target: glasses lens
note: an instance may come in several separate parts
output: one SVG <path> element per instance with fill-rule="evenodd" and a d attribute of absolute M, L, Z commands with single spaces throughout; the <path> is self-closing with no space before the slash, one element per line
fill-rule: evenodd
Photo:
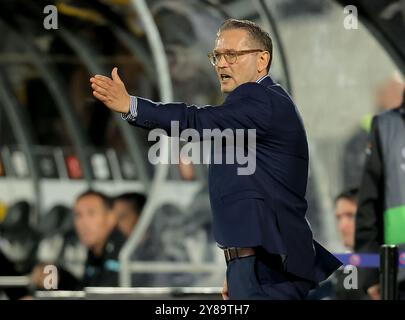
<path fill-rule="evenodd" d="M 235 63 L 236 62 L 237 56 L 236 52 L 229 52 L 225 54 L 225 58 L 228 63 L 231 64 Z"/>
<path fill-rule="evenodd" d="M 209 60 L 214 67 L 216 64 L 216 59 L 215 54 L 211 53 L 209 53 L 208 56 Z"/>

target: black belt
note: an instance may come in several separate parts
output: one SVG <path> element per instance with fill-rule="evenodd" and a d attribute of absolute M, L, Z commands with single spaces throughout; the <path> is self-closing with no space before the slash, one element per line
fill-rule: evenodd
<path fill-rule="evenodd" d="M 232 260 L 236 259 L 237 258 L 242 258 L 252 256 L 256 254 L 256 250 L 253 248 L 248 247 L 246 248 L 228 248 L 224 249 L 224 252 L 226 263 L 228 263 Z"/>

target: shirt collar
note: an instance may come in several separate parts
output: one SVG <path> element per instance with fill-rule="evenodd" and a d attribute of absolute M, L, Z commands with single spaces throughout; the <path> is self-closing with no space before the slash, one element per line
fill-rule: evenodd
<path fill-rule="evenodd" d="M 257 80 L 256 83 L 258 83 L 262 85 L 267 87 L 272 86 L 278 85 L 272 78 L 270 75 L 267 75 Z"/>
<path fill-rule="evenodd" d="M 264 78 L 268 77 L 268 75 L 266 75 L 262 77 L 257 80 L 256 79 L 256 83 L 260 83 Z"/>

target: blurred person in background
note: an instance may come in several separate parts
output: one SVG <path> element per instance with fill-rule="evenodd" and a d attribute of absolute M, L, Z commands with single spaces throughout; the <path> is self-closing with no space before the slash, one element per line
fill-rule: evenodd
<path fill-rule="evenodd" d="M 146 201 L 146 197 L 139 193 L 124 193 L 114 198 L 113 207 L 113 211 L 116 216 L 117 222 L 117 228 L 124 236 L 128 238 L 131 234 L 139 220 L 142 210 Z"/>
<path fill-rule="evenodd" d="M 121 232 L 116 229 L 117 221 L 117 217 L 112 211 L 112 200 L 107 196 L 100 192 L 89 190 L 80 195 L 76 200 L 73 211 L 75 228 L 81 242 L 87 249 L 87 259 L 85 263 L 84 274 L 83 279 L 78 279 L 63 268 L 58 265 L 58 289 L 63 290 L 79 290 L 85 287 L 96 287 L 100 286 L 111 287 L 118 286 L 118 277 L 119 265 L 118 256 L 121 248 L 125 241 L 125 237 Z M 44 280 L 47 274 L 44 272 L 45 265 L 41 264 L 35 267 L 31 275 L 33 285 L 38 289 L 42 289 L 44 285 Z"/>
<path fill-rule="evenodd" d="M 364 252 L 379 253 L 381 244 L 394 244 L 399 246 L 399 251 L 404 251 L 405 247 L 405 119 L 405 98 L 401 106 L 384 112 L 374 117 L 370 134 L 365 167 L 360 187 L 358 211 L 356 215 L 355 252 Z M 381 292 L 379 282 L 379 270 L 367 270 L 364 287 L 372 299 L 381 299 Z M 405 276 L 404 271 L 400 267 L 398 272 L 399 294 L 399 299 L 405 299 Z"/>
<path fill-rule="evenodd" d="M 355 226 L 355 218 L 357 209 L 358 195 L 358 188 L 352 188 L 342 192 L 335 198 L 335 215 L 337 222 L 337 227 L 340 234 L 343 246 L 345 247 L 348 253 L 352 253 L 354 248 Z M 331 299 L 344 300 L 365 300 L 369 299 L 368 295 L 364 292 L 360 286 L 356 289 L 352 288 L 348 289 L 344 288 L 344 281 L 347 276 L 348 278 L 348 273 L 344 273 L 344 268 L 342 265 L 334 274 L 331 278 L 321 284 L 320 288 L 312 291 L 309 297 L 310 300 L 327 300 Z M 357 273 L 359 277 L 357 282 L 361 284 L 362 278 L 362 274 L 359 269 Z"/>
<path fill-rule="evenodd" d="M 337 222 L 338 229 L 341 236 L 342 242 L 345 248 L 350 252 L 352 252 L 354 248 L 355 221 L 355 217 L 357 209 L 357 205 L 358 189 L 354 188 L 344 191 L 337 196 L 335 202 L 335 214 Z"/>
<path fill-rule="evenodd" d="M 356 214 L 358 206 L 358 188 L 355 188 L 344 191 L 336 197 L 335 204 L 335 213 L 338 229 L 341 236 L 342 242 L 348 253 L 352 253 L 354 249 L 355 229 Z M 344 286 L 344 281 L 348 274 L 343 272 L 343 267 L 341 267 L 334 275 L 332 279 L 334 286 L 335 298 L 339 300 L 360 300 L 369 299 L 368 295 L 364 292 L 360 286 L 356 289 L 346 289 Z M 362 270 L 358 269 L 358 283 L 361 284 L 363 280 L 362 277 L 363 273 Z"/>
<path fill-rule="evenodd" d="M 359 185 L 361 181 L 361 174 L 362 174 L 366 157 L 365 151 L 367 146 L 368 136 L 370 132 L 372 119 L 374 114 L 371 113 L 364 116 L 361 121 L 359 128 L 356 131 L 349 139 L 345 145 L 343 156 L 343 185 L 345 190 Z M 377 88 L 375 100 L 375 113 L 377 114 L 401 105 L 403 99 L 402 94 L 405 87 L 405 83 L 403 77 L 396 71 L 390 78 L 385 81 Z"/>
<path fill-rule="evenodd" d="M 36 264 L 43 264 L 52 265 L 57 264 L 73 274 L 76 278 L 82 278 L 84 270 L 84 265 L 87 255 L 87 249 L 80 241 L 76 232 L 74 224 L 74 216 L 70 207 L 58 204 L 49 209 L 45 214 L 41 214 L 37 229 L 41 235 L 41 239 L 39 243 L 36 255 L 37 260 Z"/>

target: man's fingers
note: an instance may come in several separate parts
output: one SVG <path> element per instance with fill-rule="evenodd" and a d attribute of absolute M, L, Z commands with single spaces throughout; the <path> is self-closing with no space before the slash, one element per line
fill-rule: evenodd
<path fill-rule="evenodd" d="M 91 82 L 92 84 L 96 84 L 101 87 L 108 90 L 110 88 L 114 86 L 114 83 L 110 80 L 100 79 L 92 78 Z"/>
<path fill-rule="evenodd" d="M 95 97 L 99 100 L 103 102 L 106 102 L 107 101 L 107 97 L 105 96 L 104 96 L 96 91 L 93 91 L 93 93 L 94 97 Z"/>
<path fill-rule="evenodd" d="M 109 90 L 112 86 L 108 82 L 104 81 L 97 80 L 93 82 L 92 85 L 94 85 L 94 84 L 104 89 Z"/>
<path fill-rule="evenodd" d="M 111 73 L 113 81 L 117 82 L 122 83 L 122 81 L 118 74 L 118 68 L 116 67 L 114 67 L 112 71 L 112 75 Z"/>
<path fill-rule="evenodd" d="M 97 74 L 97 75 L 94 76 L 95 79 L 100 80 L 110 80 L 111 82 L 111 78 L 110 78 L 106 76 Z"/>
<path fill-rule="evenodd" d="M 118 112 L 126 112 L 129 108 L 130 103 L 130 99 L 129 95 L 126 90 L 124 85 L 121 81 L 118 75 L 116 67 L 111 74 L 115 79 L 114 81 L 107 77 L 100 75 L 96 75 L 90 79 L 91 86 L 93 90 L 93 96 L 102 102 L 108 107 L 112 110 Z"/>
<path fill-rule="evenodd" d="M 101 75 L 96 75 L 91 79 L 94 79 L 96 81 L 101 81 L 106 83 L 107 84 L 111 85 L 113 84 L 113 80 L 111 78 Z"/>
<path fill-rule="evenodd" d="M 92 88 L 95 89 L 93 90 L 104 96 L 110 96 L 109 91 L 106 90 L 100 86 L 96 85 L 97 84 L 92 84 Z"/>

